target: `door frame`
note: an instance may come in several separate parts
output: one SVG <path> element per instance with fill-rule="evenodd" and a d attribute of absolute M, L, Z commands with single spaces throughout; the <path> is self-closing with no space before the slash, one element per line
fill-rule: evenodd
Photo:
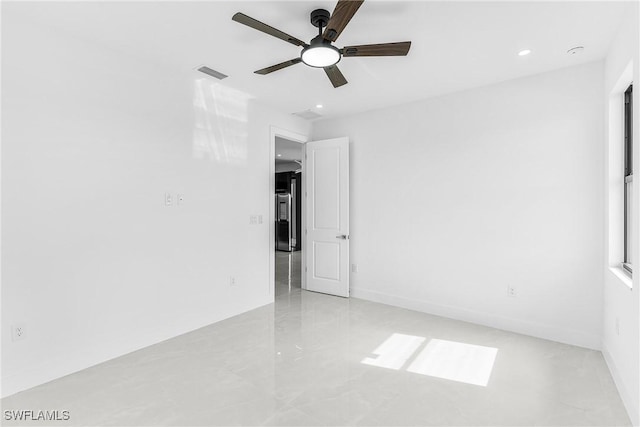
<path fill-rule="evenodd" d="M 270 175 L 269 204 L 269 214 L 267 215 L 269 223 L 269 289 L 268 293 L 272 299 L 275 299 L 275 194 L 275 147 L 276 137 L 280 137 L 291 141 L 301 143 L 303 151 L 301 180 L 300 184 L 303 194 L 306 185 L 305 174 L 305 149 L 304 144 L 309 141 L 309 136 L 274 126 L 270 126 L 270 163 L 269 167 Z M 302 277 L 301 288 L 306 290 L 306 278 L 304 273 L 306 265 L 304 253 L 306 240 L 305 234 L 306 226 L 305 211 L 306 213 L 305 203 L 303 202 L 301 208 L 301 243 L 301 254 L 302 262 L 301 275 Z"/>

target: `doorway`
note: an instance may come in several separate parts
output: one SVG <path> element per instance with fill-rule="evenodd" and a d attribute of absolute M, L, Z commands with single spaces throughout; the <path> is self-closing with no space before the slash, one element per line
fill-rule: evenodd
<path fill-rule="evenodd" d="M 310 142 L 306 136 L 277 128 L 271 127 L 270 160 L 271 181 L 269 222 L 270 268 L 270 280 L 269 293 L 273 299 L 278 295 L 306 290 L 348 298 L 350 289 L 349 262 L 349 139 L 345 137 Z M 300 189 L 301 208 L 295 219 L 288 212 L 295 203 L 287 195 L 282 201 L 276 191 L 276 159 L 278 164 L 291 161 L 292 172 L 301 174 L 289 178 L 279 190 L 284 193 L 288 190 L 290 195 Z M 277 251 L 276 227 L 288 229 L 284 242 Z M 296 155 L 286 156 L 286 146 L 296 151 Z M 281 151 L 276 152 L 276 140 Z M 287 220 L 282 224 L 277 224 L 277 220 Z M 279 285 L 276 293 L 276 276 Z M 278 171 L 286 171 L 279 165 Z M 280 261 L 276 264 L 276 252 Z"/>
<path fill-rule="evenodd" d="M 302 233 L 304 229 L 303 203 L 304 185 L 303 162 L 305 137 L 281 130 L 272 129 L 272 211 L 271 215 L 272 223 L 270 240 L 272 259 L 272 291 L 274 296 L 296 292 L 300 292 L 303 287 L 303 256 L 304 238 Z"/>

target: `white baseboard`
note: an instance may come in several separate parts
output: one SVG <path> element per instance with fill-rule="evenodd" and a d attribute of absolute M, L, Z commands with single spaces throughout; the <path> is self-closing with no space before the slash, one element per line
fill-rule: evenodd
<path fill-rule="evenodd" d="M 563 329 L 548 325 L 532 322 L 456 307 L 431 303 L 426 301 L 417 300 L 383 293 L 376 291 L 353 287 L 351 291 L 351 297 L 363 299 L 449 318 L 487 326 L 499 329 L 523 334 L 535 337 L 596 350 L 601 350 L 601 337 L 596 334 L 587 334 L 579 331 Z"/>
<path fill-rule="evenodd" d="M 603 348 L 602 353 L 606 363 L 615 383 L 617 389 L 623 402 L 629 416 L 634 426 L 640 426 L 640 411 L 639 402 L 632 398 L 632 396 L 623 380 L 611 355 L 606 348 Z"/>

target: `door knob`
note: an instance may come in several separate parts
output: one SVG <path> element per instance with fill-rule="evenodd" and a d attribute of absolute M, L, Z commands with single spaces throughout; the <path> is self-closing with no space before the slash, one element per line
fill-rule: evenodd
<path fill-rule="evenodd" d="M 349 236 L 344 234 L 342 235 L 337 235 L 336 238 L 344 240 L 348 240 L 349 238 Z"/>

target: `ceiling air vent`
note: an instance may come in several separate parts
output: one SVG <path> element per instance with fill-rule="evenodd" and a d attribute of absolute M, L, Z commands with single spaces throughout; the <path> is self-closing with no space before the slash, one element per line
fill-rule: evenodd
<path fill-rule="evenodd" d="M 291 113 L 294 115 L 302 118 L 307 120 L 311 120 L 316 119 L 322 117 L 322 115 L 315 112 L 311 110 L 306 110 L 301 112 Z"/>
<path fill-rule="evenodd" d="M 199 71 L 210 76 L 215 78 L 221 80 L 228 77 L 228 76 L 222 73 L 210 68 L 206 66 L 201 66 L 197 68 L 197 71 Z"/>

